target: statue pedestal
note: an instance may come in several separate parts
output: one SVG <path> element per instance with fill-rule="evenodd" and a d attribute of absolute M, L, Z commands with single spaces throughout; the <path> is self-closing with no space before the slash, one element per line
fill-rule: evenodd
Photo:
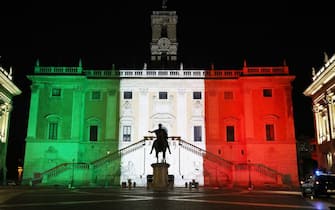
<path fill-rule="evenodd" d="M 168 189 L 169 188 L 168 175 L 168 170 L 169 164 L 165 163 L 155 163 L 150 165 L 153 167 L 153 173 L 152 188 L 155 190 L 160 191 L 164 191 Z"/>

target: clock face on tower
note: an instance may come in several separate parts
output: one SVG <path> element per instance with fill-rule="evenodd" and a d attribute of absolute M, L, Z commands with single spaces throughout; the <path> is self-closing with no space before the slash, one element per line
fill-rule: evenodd
<path fill-rule="evenodd" d="M 161 50 L 169 50 L 170 46 L 171 43 L 169 39 L 165 37 L 159 39 L 157 45 L 158 43 L 158 48 Z"/>

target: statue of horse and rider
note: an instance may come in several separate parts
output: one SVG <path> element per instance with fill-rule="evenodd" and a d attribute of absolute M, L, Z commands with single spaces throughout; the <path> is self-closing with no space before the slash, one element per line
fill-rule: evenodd
<path fill-rule="evenodd" d="M 155 133 L 156 135 L 156 140 L 154 140 L 150 153 L 151 155 L 154 148 L 156 153 L 157 162 L 158 164 L 158 156 L 159 152 L 162 152 L 163 154 L 163 161 L 166 162 L 166 158 L 165 160 L 166 154 L 166 149 L 168 149 L 170 154 L 171 154 L 170 148 L 167 139 L 168 141 L 168 135 L 167 130 L 162 127 L 162 124 L 158 124 L 158 129 L 152 131 L 148 131 L 151 133 Z"/>

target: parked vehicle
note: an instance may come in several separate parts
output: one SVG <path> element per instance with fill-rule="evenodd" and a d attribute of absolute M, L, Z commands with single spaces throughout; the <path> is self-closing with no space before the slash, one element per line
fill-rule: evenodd
<path fill-rule="evenodd" d="M 303 196 L 306 197 L 307 195 L 315 197 L 315 198 L 321 196 L 326 196 L 335 195 L 335 173 L 316 171 L 313 175 L 302 181 L 301 182 L 301 191 Z"/>

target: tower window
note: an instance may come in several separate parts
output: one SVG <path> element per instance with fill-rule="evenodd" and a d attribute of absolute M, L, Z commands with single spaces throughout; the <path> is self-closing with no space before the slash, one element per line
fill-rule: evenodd
<path fill-rule="evenodd" d="M 98 126 L 96 125 L 91 125 L 90 128 L 90 141 L 97 141 L 98 139 Z"/>
<path fill-rule="evenodd" d="M 159 99 L 168 99 L 168 97 L 167 92 L 159 92 Z"/>
<path fill-rule="evenodd" d="M 263 96 L 266 97 L 272 97 L 272 90 L 270 89 L 263 89 Z"/>
<path fill-rule="evenodd" d="M 274 134 L 274 125 L 272 124 L 267 124 L 265 125 L 266 133 L 266 140 L 269 141 L 273 141 L 275 139 Z"/>
<path fill-rule="evenodd" d="M 124 93 L 124 97 L 122 98 L 127 99 L 132 99 L 132 92 L 130 91 L 125 91 Z"/>
<path fill-rule="evenodd" d="M 202 130 L 201 128 L 203 127 L 199 126 L 194 126 L 194 141 L 197 142 L 201 142 L 202 140 Z"/>
<path fill-rule="evenodd" d="M 231 142 L 235 141 L 235 133 L 234 133 L 235 131 L 234 126 L 226 126 L 226 138 L 227 142 Z"/>
<path fill-rule="evenodd" d="M 193 99 L 201 99 L 201 92 L 197 91 L 198 92 L 193 92 Z"/>
<path fill-rule="evenodd" d="M 131 140 L 131 126 L 123 126 L 123 141 L 126 142 L 130 142 Z"/>
<path fill-rule="evenodd" d="M 162 25 L 161 32 L 161 37 L 168 37 L 167 29 L 167 25 Z"/>

